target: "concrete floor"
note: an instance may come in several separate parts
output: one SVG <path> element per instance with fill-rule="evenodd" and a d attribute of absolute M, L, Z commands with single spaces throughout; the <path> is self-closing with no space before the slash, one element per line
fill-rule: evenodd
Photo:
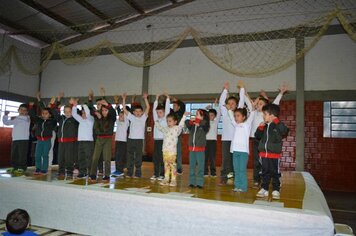
<path fill-rule="evenodd" d="M 334 222 L 337 223 L 346 224 L 352 227 L 353 231 L 356 232 L 356 193 L 350 193 L 330 191 L 323 191 L 324 195 L 326 199 L 332 214 Z"/>

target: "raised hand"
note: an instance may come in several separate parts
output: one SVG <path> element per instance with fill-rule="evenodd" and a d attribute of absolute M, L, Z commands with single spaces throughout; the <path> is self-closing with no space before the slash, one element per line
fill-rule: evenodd
<path fill-rule="evenodd" d="M 62 90 L 57 96 L 57 100 L 60 101 L 62 97 L 63 98 L 64 97 L 64 93 Z"/>
<path fill-rule="evenodd" d="M 280 93 L 283 94 L 287 92 L 288 90 L 288 85 L 284 82 L 283 82 L 279 89 Z"/>
<path fill-rule="evenodd" d="M 237 88 L 240 89 L 240 88 L 244 88 L 244 86 L 245 86 L 243 81 L 241 80 L 239 80 L 237 84 Z"/>
<path fill-rule="evenodd" d="M 265 91 L 261 89 L 260 92 L 260 96 L 261 96 L 266 99 L 268 99 L 268 97 Z"/>
<path fill-rule="evenodd" d="M 101 119 L 102 116 L 101 116 L 100 112 L 96 111 L 95 110 L 95 114 L 98 119 Z"/>
<path fill-rule="evenodd" d="M 104 97 L 106 92 L 104 87 L 101 87 L 100 90 L 100 96 Z"/>
<path fill-rule="evenodd" d="M 123 100 L 125 100 L 127 96 L 127 93 L 124 93 L 122 96 Z"/>
<path fill-rule="evenodd" d="M 90 100 L 93 99 L 94 95 L 94 93 L 92 89 L 91 88 L 88 92 L 88 97 Z"/>
<path fill-rule="evenodd" d="M 54 97 L 52 97 L 49 104 L 54 104 L 56 100 L 56 98 Z"/>
<path fill-rule="evenodd" d="M 230 84 L 229 82 L 225 82 L 224 85 L 224 89 L 229 90 Z"/>
<path fill-rule="evenodd" d="M 156 99 L 158 102 L 160 95 L 158 92 L 156 95 Z"/>
<path fill-rule="evenodd" d="M 170 98 L 170 97 L 167 91 L 164 91 L 163 95 L 168 99 Z"/>
<path fill-rule="evenodd" d="M 36 97 L 38 101 L 41 101 L 41 93 L 39 90 L 36 94 Z"/>
<path fill-rule="evenodd" d="M 119 104 L 119 95 L 115 95 L 114 98 L 114 102 L 115 104 Z"/>
<path fill-rule="evenodd" d="M 143 99 L 147 99 L 148 97 L 148 93 L 146 92 L 144 92 L 142 96 Z"/>
<path fill-rule="evenodd" d="M 29 106 L 31 106 L 31 108 L 34 104 L 34 102 L 29 102 Z"/>

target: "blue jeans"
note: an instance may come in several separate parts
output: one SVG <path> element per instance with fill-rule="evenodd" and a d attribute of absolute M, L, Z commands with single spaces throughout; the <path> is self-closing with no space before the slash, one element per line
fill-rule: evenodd
<path fill-rule="evenodd" d="M 238 152 L 234 151 L 233 154 L 233 164 L 235 175 L 234 182 L 235 188 L 240 189 L 245 192 L 246 190 L 247 192 L 247 169 L 248 157 L 248 153 L 244 152 Z"/>
<path fill-rule="evenodd" d="M 203 186 L 204 184 L 204 172 L 205 156 L 205 152 L 192 152 L 192 151 L 188 154 L 190 155 L 189 166 L 190 164 L 189 180 L 189 184 L 196 186 Z"/>
<path fill-rule="evenodd" d="M 49 160 L 49 151 L 51 147 L 51 139 L 43 141 L 38 140 L 37 143 L 35 153 L 35 160 L 36 170 L 39 170 L 43 172 L 47 172 L 48 168 Z"/>

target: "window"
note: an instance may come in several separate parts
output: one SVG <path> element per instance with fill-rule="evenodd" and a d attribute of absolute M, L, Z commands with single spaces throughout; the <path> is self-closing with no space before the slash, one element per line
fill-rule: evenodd
<path fill-rule="evenodd" d="M 1 118 L 0 123 L 0 127 L 10 127 L 12 126 L 7 126 L 3 124 L 2 119 L 2 118 L 5 114 L 5 111 L 10 111 L 9 115 L 10 117 L 19 115 L 18 114 L 18 107 L 23 103 L 19 102 L 13 101 L 8 100 L 0 99 L 0 114 Z"/>
<path fill-rule="evenodd" d="M 330 101 L 328 102 L 324 102 L 324 132 L 323 137 L 347 138 L 356 138 L 356 101 Z"/>

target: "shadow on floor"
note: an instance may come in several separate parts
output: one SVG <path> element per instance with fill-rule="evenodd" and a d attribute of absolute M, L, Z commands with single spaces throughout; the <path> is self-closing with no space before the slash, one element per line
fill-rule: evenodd
<path fill-rule="evenodd" d="M 334 222 L 337 223 L 346 224 L 352 227 L 353 231 L 356 232 L 356 193 L 339 192 L 329 191 L 323 191 L 333 217 Z"/>

